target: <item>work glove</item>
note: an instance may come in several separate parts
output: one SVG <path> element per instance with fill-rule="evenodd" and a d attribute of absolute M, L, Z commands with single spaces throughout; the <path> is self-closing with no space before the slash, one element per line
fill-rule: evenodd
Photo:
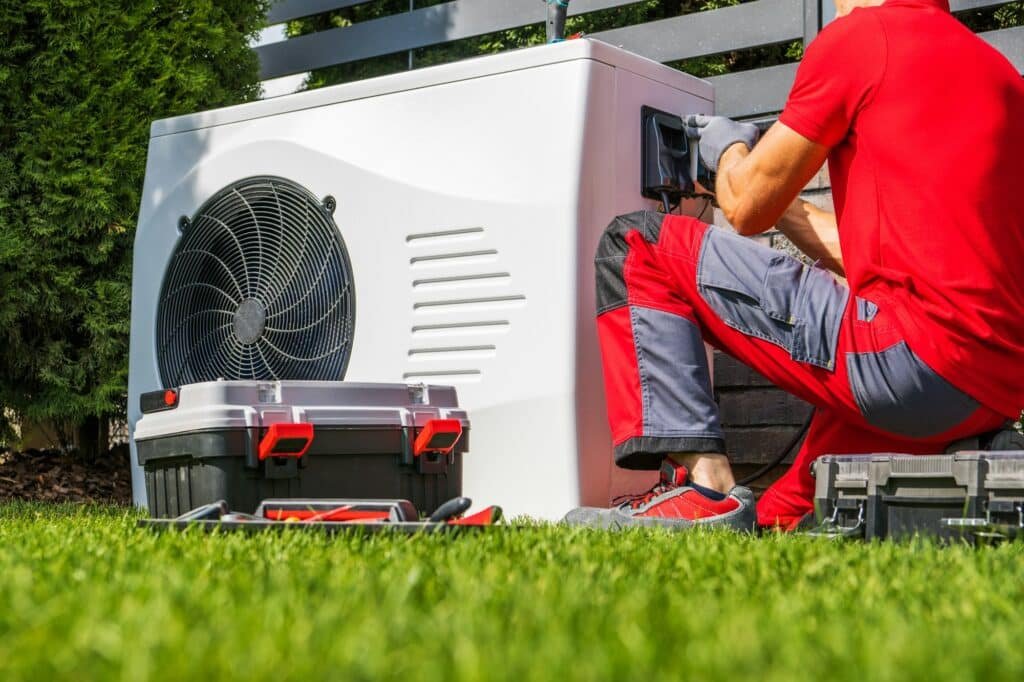
<path fill-rule="evenodd" d="M 759 129 L 753 124 L 737 122 L 722 116 L 690 115 L 685 121 L 686 134 L 691 140 L 695 140 L 700 159 L 713 177 L 718 171 L 718 167 L 722 154 L 735 143 L 743 143 L 750 151 L 756 142 L 760 133 Z"/>

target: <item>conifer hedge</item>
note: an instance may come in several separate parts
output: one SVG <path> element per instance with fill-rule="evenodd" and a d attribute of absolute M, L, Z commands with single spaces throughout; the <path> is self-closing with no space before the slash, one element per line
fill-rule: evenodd
<path fill-rule="evenodd" d="M 154 119 L 251 100 L 259 94 L 257 61 L 248 44 L 264 22 L 265 0 L 23 0 L 0 5 L 0 417 L 76 422 L 121 412 L 126 388 L 132 243 L 144 174 L 149 125 Z"/>

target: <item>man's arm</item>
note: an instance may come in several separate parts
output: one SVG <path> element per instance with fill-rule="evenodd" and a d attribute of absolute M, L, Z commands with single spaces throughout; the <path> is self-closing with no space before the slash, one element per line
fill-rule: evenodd
<path fill-rule="evenodd" d="M 778 121 L 767 132 L 752 151 L 743 144 L 734 144 L 726 149 L 718 162 L 715 192 L 718 203 L 729 222 L 741 234 L 754 235 L 771 228 L 777 223 L 809 180 L 822 166 L 826 159 L 829 149 L 804 137 Z M 812 220 L 808 218 L 805 226 L 822 222 L 816 213 Z M 799 215 L 789 216 L 799 222 Z"/>
<path fill-rule="evenodd" d="M 786 210 L 776 223 L 776 228 L 783 234 L 801 251 L 824 267 L 841 276 L 845 276 L 835 214 L 821 209 L 808 202 L 797 198 Z"/>

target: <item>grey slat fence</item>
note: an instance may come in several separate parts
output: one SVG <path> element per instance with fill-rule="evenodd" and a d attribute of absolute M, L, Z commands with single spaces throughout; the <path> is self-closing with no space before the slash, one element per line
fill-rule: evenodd
<path fill-rule="evenodd" d="M 340 28 L 330 29 L 255 48 L 261 64 L 261 78 L 269 79 L 469 38 L 540 22 L 544 17 L 544 4 L 539 0 L 457 0 L 430 7 L 412 10 Z M 832 0 L 757 0 L 737 5 L 597 33 L 593 36 L 663 63 L 800 40 L 809 42 L 832 15 Z M 759 117 L 779 112 L 795 76 L 796 64 L 784 64 L 709 78 L 715 86 L 718 112 L 732 117 Z M 368 0 L 279 0 L 268 12 L 269 25 L 364 3 Z M 980 35 L 1002 52 L 1024 73 L 1024 26 L 985 32 Z M 572 0 L 570 16 L 633 4 L 636 0 Z M 953 12 L 1005 5 L 1006 0 L 951 0 Z"/>

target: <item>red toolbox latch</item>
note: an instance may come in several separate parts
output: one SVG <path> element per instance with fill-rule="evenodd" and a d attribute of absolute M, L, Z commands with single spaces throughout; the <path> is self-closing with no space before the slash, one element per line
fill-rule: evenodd
<path fill-rule="evenodd" d="M 462 435 L 462 422 L 457 419 L 432 419 L 427 421 L 414 442 L 413 451 L 414 457 L 426 453 L 434 453 L 447 454 L 451 452 Z"/>
<path fill-rule="evenodd" d="M 273 457 L 286 457 L 301 458 L 308 450 L 313 440 L 314 434 L 313 425 L 308 423 L 278 423 L 270 426 L 259 444 L 258 456 L 260 461 Z"/>

